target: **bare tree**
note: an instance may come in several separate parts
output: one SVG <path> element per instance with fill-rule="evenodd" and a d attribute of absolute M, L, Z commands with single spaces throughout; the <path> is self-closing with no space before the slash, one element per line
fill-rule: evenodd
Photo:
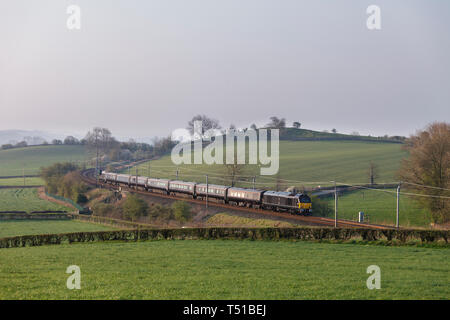
<path fill-rule="evenodd" d="M 231 186 L 235 186 L 236 180 L 238 180 L 239 176 L 243 173 L 246 167 L 246 164 L 238 164 L 237 161 L 237 154 L 235 151 L 234 156 L 234 161 L 232 164 L 224 163 L 226 174 L 230 181 L 231 185 Z"/>
<path fill-rule="evenodd" d="M 403 182 L 406 182 L 405 187 L 424 194 L 431 195 L 434 197 L 417 197 L 431 212 L 434 223 L 438 223 L 450 221 L 450 200 L 446 197 L 450 197 L 450 158 L 450 124 L 445 122 L 436 122 L 431 124 L 423 131 L 421 131 L 408 139 L 405 148 L 409 151 L 410 157 L 403 160 L 398 175 Z"/>
<path fill-rule="evenodd" d="M 371 185 L 375 184 L 375 180 L 379 177 L 378 174 L 378 166 L 374 163 L 371 160 L 369 164 L 368 175 L 370 182 Z"/>
<path fill-rule="evenodd" d="M 187 129 L 191 132 L 189 133 L 193 134 L 194 132 L 194 126 L 196 121 L 201 121 L 202 123 L 202 134 L 208 130 L 213 129 L 220 129 L 221 127 L 218 120 L 213 119 L 208 117 L 205 115 L 195 115 L 188 123 Z"/>
<path fill-rule="evenodd" d="M 75 145 L 79 144 L 79 140 L 76 138 L 72 136 L 67 136 L 64 140 L 64 144 L 69 145 Z"/>
<path fill-rule="evenodd" d="M 105 128 L 96 127 L 91 131 L 89 131 L 85 138 L 86 144 L 90 149 L 95 150 L 98 148 L 99 152 L 105 154 L 113 147 L 117 145 L 117 141 L 115 139 L 112 135 L 109 129 Z"/>
<path fill-rule="evenodd" d="M 275 116 L 271 116 L 273 117 L 270 117 L 271 122 L 267 124 L 267 127 L 277 129 L 281 129 L 286 127 L 286 122 L 285 118 L 279 118 Z"/>

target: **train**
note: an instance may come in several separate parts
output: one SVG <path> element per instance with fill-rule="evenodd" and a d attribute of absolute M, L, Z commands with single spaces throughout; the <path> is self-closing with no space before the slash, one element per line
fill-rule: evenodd
<path fill-rule="evenodd" d="M 152 192 L 185 197 L 196 199 L 213 201 L 238 206 L 244 206 L 253 208 L 284 212 L 301 215 L 312 215 L 312 206 L 311 199 L 306 193 L 285 192 L 256 189 L 243 188 L 212 184 L 189 182 L 178 180 L 173 180 L 115 173 L 104 171 L 99 171 L 99 179 L 105 183 L 117 186 L 124 185 L 130 187 L 141 188 L 148 192 Z"/>

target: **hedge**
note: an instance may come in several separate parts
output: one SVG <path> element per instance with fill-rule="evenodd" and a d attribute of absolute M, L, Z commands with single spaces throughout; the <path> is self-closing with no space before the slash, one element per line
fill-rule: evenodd
<path fill-rule="evenodd" d="M 62 211 L 58 211 L 50 212 L 52 211 L 43 212 L 39 212 L 35 211 L 35 212 L 28 213 L 24 212 L 12 212 L 6 213 L 4 212 L 0 213 L 0 220 L 49 220 L 68 219 L 71 217 L 70 216 Z"/>
<path fill-rule="evenodd" d="M 119 240 L 120 241 L 136 241 L 170 239 L 238 239 L 261 240 L 348 240 L 354 238 L 359 238 L 367 241 L 386 240 L 391 241 L 396 240 L 403 243 L 409 240 L 419 240 L 423 242 L 436 242 L 443 239 L 447 245 L 450 231 L 438 230 L 429 231 L 423 230 L 387 230 L 328 228 L 183 228 L 181 229 L 157 229 L 127 230 L 54 234 L 32 235 L 21 236 L 5 238 L 0 239 L 0 248 L 7 248 L 33 246 L 68 243 L 76 243 Z"/>

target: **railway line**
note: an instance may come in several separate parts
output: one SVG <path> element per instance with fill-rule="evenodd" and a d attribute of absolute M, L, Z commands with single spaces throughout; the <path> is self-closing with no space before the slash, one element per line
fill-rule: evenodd
<path fill-rule="evenodd" d="M 291 215 L 286 213 L 240 206 L 233 206 L 221 203 L 210 201 L 207 205 L 221 208 L 266 216 L 267 217 L 276 217 L 287 218 L 298 221 L 300 223 L 319 226 L 329 226 L 334 227 L 335 223 L 334 219 L 322 217 Z M 141 190 L 131 187 L 127 187 L 121 186 L 122 190 L 124 189 L 134 193 L 173 200 L 180 200 L 204 206 L 205 202 L 202 200 L 175 196 Z M 381 225 L 359 223 L 354 221 L 338 219 L 337 224 L 338 227 L 344 227 L 378 229 L 388 229 L 392 227 Z M 97 185 L 97 182 L 95 178 L 95 169 L 87 169 L 81 172 L 81 179 L 86 183 L 90 185 Z M 99 185 L 114 189 L 118 189 L 119 187 L 104 183 L 99 180 L 98 185 Z"/>

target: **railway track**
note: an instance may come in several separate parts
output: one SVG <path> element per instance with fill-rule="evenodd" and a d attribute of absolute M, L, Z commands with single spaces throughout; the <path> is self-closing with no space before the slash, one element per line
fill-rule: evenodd
<path fill-rule="evenodd" d="M 302 216 L 295 215 L 274 211 L 238 206 L 233 206 L 212 201 L 207 204 L 211 206 L 234 210 L 273 217 L 289 218 L 289 219 L 312 225 L 325 226 L 329 226 L 334 227 L 335 223 L 334 219 L 322 217 Z M 174 200 L 181 200 L 196 204 L 205 205 L 205 201 L 190 198 L 180 197 L 158 193 L 151 193 L 131 187 L 126 187 L 122 186 L 122 189 L 125 189 L 131 192 L 149 196 L 149 195 L 162 198 Z M 338 227 L 368 228 L 371 229 L 388 229 L 392 227 L 382 225 L 366 224 L 356 222 L 348 220 L 338 219 L 337 224 Z M 97 185 L 94 175 L 96 169 L 88 169 L 81 172 L 81 177 L 84 182 L 91 185 Z M 105 184 L 99 181 L 99 185 L 115 189 L 119 187 L 108 184 Z"/>

